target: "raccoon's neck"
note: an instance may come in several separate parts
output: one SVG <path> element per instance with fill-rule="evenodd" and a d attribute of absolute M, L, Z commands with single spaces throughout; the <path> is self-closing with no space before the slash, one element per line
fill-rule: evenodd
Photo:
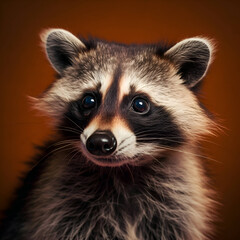
<path fill-rule="evenodd" d="M 163 159 L 159 159 L 144 166 L 134 167 L 129 166 L 113 169 L 91 167 L 79 158 L 75 158 L 68 162 L 66 154 L 56 154 L 50 159 L 50 163 L 45 172 L 41 177 L 33 194 L 31 202 L 31 225 L 35 232 L 35 237 L 39 236 L 44 237 L 43 232 L 51 232 L 52 238 L 56 238 L 61 234 L 69 232 L 78 234 L 79 239 L 87 239 L 88 233 L 92 238 L 91 231 L 107 236 L 109 231 L 116 237 L 111 239 L 135 239 L 129 237 L 130 232 L 138 239 L 151 239 L 155 236 L 163 236 L 167 239 L 204 239 L 202 233 L 206 228 L 206 212 L 209 200 L 206 196 L 207 191 L 203 184 L 202 170 L 199 165 L 193 151 L 182 149 Z M 171 237 L 174 232 L 175 238 Z M 63 226 L 62 230 L 58 226 Z M 90 239 L 99 239 L 95 237 Z"/>

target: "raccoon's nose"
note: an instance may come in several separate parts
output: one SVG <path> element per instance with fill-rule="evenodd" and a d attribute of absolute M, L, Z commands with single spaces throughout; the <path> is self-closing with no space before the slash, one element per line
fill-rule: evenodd
<path fill-rule="evenodd" d="M 105 156 L 109 155 L 114 152 L 117 146 L 117 142 L 113 134 L 109 131 L 98 131 L 94 133 L 88 138 L 88 139 L 86 143 L 86 147 L 91 154 L 98 156 Z"/>

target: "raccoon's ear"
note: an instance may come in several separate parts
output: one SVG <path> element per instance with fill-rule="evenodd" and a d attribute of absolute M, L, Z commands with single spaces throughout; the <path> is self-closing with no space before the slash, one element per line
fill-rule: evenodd
<path fill-rule="evenodd" d="M 74 35 L 67 31 L 62 29 L 49 29 L 51 30 L 47 30 L 41 34 L 41 38 L 43 42 L 44 46 L 46 50 L 47 56 L 51 64 L 56 71 L 60 74 L 64 71 L 65 68 L 73 64 L 74 59 L 78 57 L 79 53 L 85 49 L 86 49 L 85 45 L 76 37 Z"/>
<path fill-rule="evenodd" d="M 209 40 L 202 38 L 190 38 L 182 41 L 176 44 L 165 52 L 164 56 L 168 58 L 172 62 L 175 64 L 178 70 L 178 73 L 181 77 L 186 85 L 190 88 L 194 87 L 205 75 L 207 71 L 208 67 L 211 62 L 211 57 L 213 49 L 212 45 Z"/>

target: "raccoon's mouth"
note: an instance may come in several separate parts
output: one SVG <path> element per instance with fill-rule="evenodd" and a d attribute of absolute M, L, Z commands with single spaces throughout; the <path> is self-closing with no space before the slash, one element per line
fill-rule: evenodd
<path fill-rule="evenodd" d="M 130 158 L 119 156 L 118 156 L 115 154 L 111 155 L 107 157 L 96 156 L 89 153 L 85 147 L 85 146 L 82 145 L 82 152 L 86 158 L 88 160 L 92 162 L 97 165 L 104 167 L 119 167 L 123 165 L 127 164 L 136 165 L 134 164 L 138 161 L 138 157 L 137 156 Z"/>
<path fill-rule="evenodd" d="M 112 132 L 107 130 L 103 131 L 99 131 L 94 132 L 91 136 L 87 138 L 82 133 L 81 138 L 81 152 L 83 153 L 87 160 L 89 160 L 95 164 L 100 166 L 111 167 L 117 167 L 121 166 L 125 164 L 133 164 L 136 160 L 137 162 L 137 157 L 135 156 L 128 157 L 123 154 L 119 154 L 118 150 L 120 144 L 118 144 L 116 139 Z"/>
<path fill-rule="evenodd" d="M 99 156 L 93 155 L 87 151 L 86 147 L 82 142 L 81 147 L 81 151 L 86 158 L 88 160 L 99 166 L 106 167 L 119 167 L 126 164 L 135 165 L 137 165 L 137 161 L 138 162 L 140 157 L 138 156 L 129 157 L 121 156 L 117 155 L 117 151 L 113 154 L 108 156 Z"/>
<path fill-rule="evenodd" d="M 98 157 L 93 158 L 89 158 L 92 162 L 100 166 L 109 167 L 118 167 L 127 164 L 133 164 L 137 159 L 138 158 L 133 158 L 129 159 L 112 156 L 113 157 L 106 158 Z"/>

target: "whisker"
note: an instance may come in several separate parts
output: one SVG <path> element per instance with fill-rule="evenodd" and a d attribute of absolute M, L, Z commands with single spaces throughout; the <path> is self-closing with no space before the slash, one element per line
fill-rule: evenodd
<path fill-rule="evenodd" d="M 151 130 L 146 130 L 144 131 L 136 132 L 136 137 L 148 137 L 150 133 L 151 134 L 156 134 L 156 132 L 154 132 Z M 217 145 L 217 143 L 209 140 L 210 139 L 205 139 L 207 138 L 203 136 L 199 136 L 199 141 L 201 141 L 209 143 L 216 145 Z M 168 137 L 168 139 L 179 139 L 179 137 L 177 137 L 171 136 L 173 137 Z"/>
<path fill-rule="evenodd" d="M 134 178 L 131 170 L 129 166 L 128 165 L 127 163 L 126 166 L 131 176 L 132 180 L 133 184 L 134 182 Z M 127 158 L 126 157 L 126 159 L 127 159 Z"/>
<path fill-rule="evenodd" d="M 75 159 L 74 158 L 78 153 L 79 155 L 79 151 L 75 150 L 74 152 L 74 150 L 70 153 L 73 154 L 71 158 L 69 158 L 68 163 L 68 164 L 73 160 L 71 159 Z M 74 155 L 74 153 L 75 153 L 75 154 Z"/>
<path fill-rule="evenodd" d="M 132 136 L 131 134 L 131 136 L 126 138 L 119 143 L 119 147 L 128 139 Z"/>
<path fill-rule="evenodd" d="M 131 144 L 126 144 L 128 145 L 125 145 L 118 149 L 118 152 L 122 151 L 123 149 L 130 145 Z"/>
<path fill-rule="evenodd" d="M 66 143 L 71 143 L 69 142 L 73 143 L 73 144 L 77 142 L 78 144 L 79 140 L 67 139 L 64 140 L 61 140 L 53 143 L 46 148 L 47 149 L 51 149 L 52 147 Z"/>
<path fill-rule="evenodd" d="M 212 161 L 216 162 L 220 164 L 222 163 L 214 159 L 198 154 L 192 152 L 186 151 L 181 150 L 169 147 L 162 146 L 159 148 L 166 150 L 168 150 L 178 152 L 185 153 L 198 157 L 206 159 Z"/>
<path fill-rule="evenodd" d="M 58 148 L 51 151 L 45 155 L 35 164 L 33 166 L 30 170 L 29 172 L 30 172 L 35 168 L 45 159 L 50 155 L 58 151 L 60 152 L 65 150 L 69 150 L 73 149 L 73 148 L 72 144 L 67 144 L 63 146 Z"/>
<path fill-rule="evenodd" d="M 64 145 L 66 143 L 70 143 L 74 144 L 79 142 L 79 140 L 66 139 L 66 140 L 59 141 L 51 145 L 51 148 L 53 146 Z"/>
<path fill-rule="evenodd" d="M 82 132 L 80 130 L 70 127 L 62 126 L 57 128 L 60 130 L 70 130 L 75 131 L 80 134 Z"/>
<path fill-rule="evenodd" d="M 133 136 L 135 135 L 133 134 L 130 135 L 130 136 L 126 138 L 122 141 L 120 143 L 118 147 L 120 151 L 121 150 L 127 146 L 128 144 L 124 146 L 122 146 L 124 142 Z"/>
<path fill-rule="evenodd" d="M 65 114 L 65 117 L 78 127 L 82 132 L 84 130 L 75 122 Z"/>
<path fill-rule="evenodd" d="M 151 155 L 148 153 L 145 154 L 150 157 L 159 163 L 163 166 L 165 165 L 157 158 L 152 155 Z"/>
<path fill-rule="evenodd" d="M 147 138 L 149 137 L 147 137 L 143 138 L 141 137 L 136 140 L 164 140 L 177 143 L 182 143 L 182 142 L 174 140 L 167 138 L 160 138 L 154 137 L 156 138 L 152 137 Z"/>
<path fill-rule="evenodd" d="M 45 158 L 50 155 L 62 149 L 65 150 L 64 148 L 72 146 L 70 147 L 74 147 L 73 146 L 71 143 L 67 143 L 69 144 L 66 144 L 55 149 L 54 149 L 47 154 L 42 157 Z"/>
<path fill-rule="evenodd" d="M 64 128 L 57 128 L 60 130 L 68 132 L 77 133 L 75 134 L 79 135 L 81 134 L 82 133 L 75 130 L 68 129 Z"/>

